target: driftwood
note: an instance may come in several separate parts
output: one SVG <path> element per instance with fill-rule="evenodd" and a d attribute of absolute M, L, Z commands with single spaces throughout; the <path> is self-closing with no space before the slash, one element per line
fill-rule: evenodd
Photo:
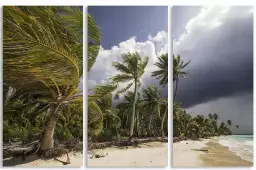
<path fill-rule="evenodd" d="M 26 156 L 31 155 L 37 153 L 40 147 L 40 145 L 39 140 L 35 141 L 34 141 L 28 144 L 24 147 L 15 145 L 13 146 L 14 145 L 9 146 L 5 146 L 3 147 L 3 151 L 9 153 L 11 156 L 16 157 L 22 157 L 24 161 L 25 159 L 26 161 Z"/>
<path fill-rule="evenodd" d="M 100 149 L 113 146 L 122 147 L 126 147 L 127 149 L 129 145 L 130 146 L 138 147 L 138 145 L 142 143 L 155 142 L 157 141 L 162 142 L 168 142 L 168 138 L 162 138 L 158 137 L 160 138 L 148 138 L 138 139 L 128 140 L 112 141 L 100 143 L 92 143 L 92 142 L 88 144 L 88 150 L 99 149 Z"/>
<path fill-rule="evenodd" d="M 89 158 L 91 159 L 96 158 L 106 157 L 108 154 L 107 152 L 104 156 L 103 152 L 102 154 L 92 152 L 93 155 Z"/>
<path fill-rule="evenodd" d="M 190 150 L 199 151 L 208 152 L 210 150 L 204 149 L 192 149 Z"/>
<path fill-rule="evenodd" d="M 49 159 L 54 158 L 54 160 L 61 162 L 65 165 L 70 164 L 70 159 L 68 155 L 69 152 L 75 150 L 82 150 L 83 146 L 82 142 L 80 142 L 77 140 L 73 140 L 62 142 L 60 142 L 56 141 L 55 144 L 54 148 L 47 150 L 40 150 L 41 144 L 39 140 L 37 140 L 22 146 L 22 142 L 11 143 L 5 144 L 5 146 L 3 148 L 4 153 L 9 155 L 13 157 L 22 157 L 25 162 L 27 156 L 35 154 L 38 154 L 41 158 L 45 159 Z M 56 158 L 57 157 L 64 155 L 65 153 L 67 156 L 67 161 L 62 161 Z"/>

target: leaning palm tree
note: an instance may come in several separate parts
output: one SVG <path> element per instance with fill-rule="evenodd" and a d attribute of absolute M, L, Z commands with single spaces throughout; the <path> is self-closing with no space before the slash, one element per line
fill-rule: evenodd
<path fill-rule="evenodd" d="M 153 64 L 159 68 L 159 70 L 152 72 L 152 76 L 156 77 L 156 79 L 160 79 L 159 84 L 164 87 L 165 87 L 165 86 L 168 82 L 168 54 L 166 54 L 168 53 L 164 54 L 159 57 L 158 58 L 159 62 L 155 62 L 157 63 Z"/>
<path fill-rule="evenodd" d="M 112 103 L 112 97 L 111 92 L 115 90 L 117 87 L 114 85 L 110 84 L 106 84 L 104 85 L 98 85 L 92 89 L 91 88 L 88 92 L 88 132 L 89 136 L 98 136 L 102 130 L 103 129 L 104 113 L 107 109 L 105 108 L 103 103 L 107 103 L 102 100 L 111 100 Z"/>
<path fill-rule="evenodd" d="M 178 83 L 179 77 L 187 78 L 186 77 L 187 73 L 183 71 L 182 70 L 191 62 L 189 61 L 185 63 L 183 62 L 185 61 L 181 60 L 180 55 L 176 56 L 176 58 L 173 54 L 173 82 L 176 82 L 176 86 L 174 94 L 174 96 L 173 100 L 175 101 L 176 96 L 178 87 Z"/>
<path fill-rule="evenodd" d="M 128 85 L 124 88 L 118 90 L 116 94 L 116 98 L 118 98 L 119 94 L 126 92 L 129 89 L 134 85 L 134 89 L 133 108 L 131 119 L 129 134 L 129 138 L 131 141 L 132 135 L 133 137 L 134 125 L 135 112 L 136 100 L 137 88 L 141 86 L 140 79 L 143 74 L 144 74 L 144 70 L 147 65 L 149 57 L 145 57 L 143 60 L 137 52 L 135 53 L 128 53 L 124 55 L 123 56 L 123 61 L 121 62 L 113 62 L 113 66 L 122 73 L 120 73 L 110 78 L 115 83 L 127 83 L 128 81 Z"/>
<path fill-rule="evenodd" d="M 112 96 L 111 92 L 115 90 L 118 86 L 111 84 L 107 84 L 103 85 L 98 85 L 92 89 L 87 90 L 89 94 L 88 97 L 88 131 L 89 136 L 95 136 L 99 135 L 102 130 L 103 126 L 104 116 L 105 109 L 99 106 L 99 104 L 103 102 L 101 101 L 107 98 L 111 100 L 112 100 Z M 93 18 L 89 13 L 88 16 L 88 58 L 87 56 L 88 62 L 88 69 L 87 71 L 89 72 L 96 60 L 100 47 L 100 31 L 98 26 Z M 108 115 L 113 112 L 108 111 Z"/>
<path fill-rule="evenodd" d="M 98 55 L 98 54 L 100 47 L 100 31 L 98 26 L 93 18 L 89 13 L 88 15 L 88 58 L 87 56 L 88 62 L 88 72 L 89 72 L 95 62 Z"/>
<path fill-rule="evenodd" d="M 21 7 L 9 6 L 3 8 L 3 79 L 5 84 L 15 89 L 21 90 L 25 94 L 33 95 L 38 103 L 46 105 L 50 111 L 46 121 L 46 125 L 43 131 L 43 138 L 41 144 L 41 150 L 47 150 L 53 148 L 53 141 L 54 132 L 60 111 L 67 108 L 71 103 L 82 103 L 82 97 L 78 85 L 82 76 L 82 52 L 83 45 L 82 41 L 83 23 L 83 12 L 77 7 Z"/>

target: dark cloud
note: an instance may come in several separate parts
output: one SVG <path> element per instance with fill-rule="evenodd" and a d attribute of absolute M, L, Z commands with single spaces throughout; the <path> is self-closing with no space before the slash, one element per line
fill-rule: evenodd
<path fill-rule="evenodd" d="M 200 114 L 207 116 L 209 113 L 209 111 L 213 111 L 219 115 L 219 119 L 218 122 L 227 122 L 227 120 L 231 120 L 232 122 L 231 130 L 236 134 L 253 134 L 253 102 L 253 93 L 249 93 L 247 94 L 241 94 L 218 99 L 208 102 L 197 105 L 188 109 L 187 110 L 187 111 L 192 113 L 193 115 Z M 239 125 L 239 128 L 236 128 L 236 125 Z"/>
<path fill-rule="evenodd" d="M 178 52 L 181 56 L 183 60 L 192 60 L 187 69 L 189 79 L 180 79 L 178 88 L 177 101 L 182 101 L 183 107 L 188 108 L 198 104 L 218 99 L 224 97 L 246 93 L 253 93 L 253 14 L 251 13 L 249 17 L 233 17 L 231 16 L 222 23 L 222 25 L 209 31 L 201 32 L 195 32 L 194 47 L 190 50 L 182 50 Z M 237 8 L 235 12 L 240 12 Z"/>

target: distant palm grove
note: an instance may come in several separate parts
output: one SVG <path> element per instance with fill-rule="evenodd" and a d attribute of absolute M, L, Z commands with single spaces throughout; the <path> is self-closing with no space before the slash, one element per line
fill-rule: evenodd
<path fill-rule="evenodd" d="M 190 61 L 186 62 L 183 61 L 180 56 L 174 56 L 173 54 L 173 81 L 175 85 L 174 93 L 173 120 L 173 136 L 181 138 L 181 140 L 184 139 L 189 138 L 194 139 L 205 138 L 222 135 L 231 135 L 231 129 L 230 131 L 231 123 L 231 119 L 226 122 L 220 122 L 219 119 L 219 115 L 216 113 L 209 113 L 208 116 L 201 115 L 193 116 L 184 109 L 181 108 L 182 103 L 179 103 L 175 102 L 176 97 L 177 93 L 179 78 L 186 78 L 187 74 L 184 70 L 184 68 L 188 66 L 190 63 Z M 240 126 L 236 125 L 237 129 Z"/>
<path fill-rule="evenodd" d="M 159 82 L 158 88 L 151 85 L 146 88 L 142 88 L 140 80 L 143 76 L 148 63 L 149 57 L 142 57 L 137 53 L 127 53 L 122 56 L 122 61 L 113 62 L 112 64 L 115 69 L 120 72 L 116 75 L 112 76 L 107 84 L 96 85 L 93 89 L 88 90 L 89 95 L 88 98 L 88 133 L 89 141 L 94 142 L 101 142 L 114 140 L 118 140 L 122 138 L 126 138 L 130 140 L 133 138 L 158 137 L 164 137 L 168 135 L 168 98 L 162 98 L 159 89 L 167 85 L 168 83 L 168 54 L 161 55 L 155 65 L 159 68 L 152 73 L 152 78 L 156 78 Z M 100 47 L 100 30 L 92 16 L 88 13 L 88 71 L 90 74 L 90 71 L 96 61 Z M 123 101 L 122 99 L 117 106 L 113 106 L 113 100 L 120 100 L 119 95 L 124 95 Z M 120 83 L 125 83 L 125 87 L 121 89 L 119 88 Z"/>
<path fill-rule="evenodd" d="M 79 85 L 83 70 L 83 44 L 82 40 L 83 34 L 83 14 L 81 9 L 77 7 L 25 6 L 7 6 L 3 8 L 3 137 L 4 143 L 10 143 L 19 141 L 25 144 L 36 140 L 40 140 L 40 150 L 44 151 L 53 149 L 57 141 L 68 141 L 74 139 L 82 141 L 83 137 L 83 102 L 82 93 Z M 9 153 L 18 154 L 23 149 L 7 149 Z M 26 152 L 30 151 L 29 146 Z"/>

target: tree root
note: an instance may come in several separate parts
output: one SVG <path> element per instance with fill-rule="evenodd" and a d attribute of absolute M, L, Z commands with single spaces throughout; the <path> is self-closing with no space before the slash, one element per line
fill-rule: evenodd
<path fill-rule="evenodd" d="M 70 160 L 70 158 L 68 154 L 70 152 L 67 149 L 63 148 L 51 148 L 53 149 L 45 150 L 41 150 L 40 153 L 41 158 L 48 159 L 52 159 L 53 157 L 53 159 L 62 163 L 64 164 L 62 165 L 66 165 L 71 163 Z M 62 161 L 56 158 L 57 157 L 59 157 L 65 154 L 67 155 L 67 159 L 66 163 L 65 161 Z"/>

